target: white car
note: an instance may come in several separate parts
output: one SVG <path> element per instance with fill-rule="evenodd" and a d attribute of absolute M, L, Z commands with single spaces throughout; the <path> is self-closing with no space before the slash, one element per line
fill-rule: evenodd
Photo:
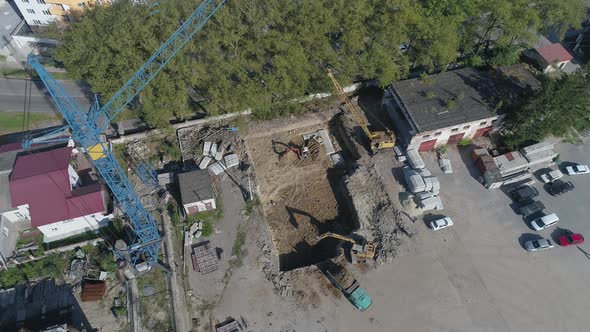
<path fill-rule="evenodd" d="M 539 250 L 543 250 L 547 249 L 554 248 L 554 246 L 550 240 L 546 239 L 536 239 L 538 240 L 533 240 L 525 242 L 524 245 L 525 249 L 530 252 L 538 251 Z"/>
<path fill-rule="evenodd" d="M 449 217 L 445 217 L 440 219 L 435 220 L 430 223 L 430 228 L 435 231 L 438 230 L 454 225 L 454 224 L 451 218 Z"/>
<path fill-rule="evenodd" d="M 554 181 L 563 177 L 563 173 L 561 171 L 557 170 L 553 170 L 541 175 L 541 178 L 544 183 L 550 183 Z"/>
<path fill-rule="evenodd" d="M 570 166 L 566 167 L 566 173 L 571 176 L 572 175 L 590 174 L 590 169 L 588 165 L 576 165 L 574 166 Z"/>
<path fill-rule="evenodd" d="M 531 221 L 531 225 L 536 231 L 540 231 L 555 225 L 557 224 L 559 220 L 558 216 L 554 213 L 547 215 L 535 219 Z"/>

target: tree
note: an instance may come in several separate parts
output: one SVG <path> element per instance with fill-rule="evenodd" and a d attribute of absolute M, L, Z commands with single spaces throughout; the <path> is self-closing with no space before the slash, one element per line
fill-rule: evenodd
<path fill-rule="evenodd" d="M 250 108 L 260 117 L 277 116 L 298 108 L 289 101 L 309 93 L 332 91 L 332 86 L 326 74 L 327 66 L 333 66 L 342 84 L 365 79 L 378 79 L 380 86 L 386 86 L 406 76 L 411 67 L 442 68 L 456 60 L 459 51 L 481 57 L 478 53 L 493 46 L 509 46 L 515 40 L 529 37 L 532 29 L 543 25 L 542 17 L 552 26 L 566 26 L 580 16 L 569 9 L 563 9 L 557 0 L 541 0 L 531 9 L 529 0 L 356 0 L 306 0 L 294 1 L 272 0 L 229 1 L 147 87 L 130 107 L 144 120 L 156 127 L 166 126 L 170 118 L 184 118 L 196 111 L 187 96 L 187 88 L 191 87 L 207 99 L 205 107 L 210 114 L 234 112 Z M 189 15 L 201 0 L 171 0 L 159 3 L 160 14 L 150 16 L 150 8 L 125 0 L 106 7 L 98 5 L 83 11 L 80 21 L 65 27 L 53 27 L 45 33 L 61 41 L 53 56 L 77 79 L 87 81 L 103 102 L 107 101 L 122 85 L 178 27 L 180 21 Z M 506 61 L 513 52 L 497 55 L 497 61 Z M 408 44 L 407 52 L 399 49 L 402 44 Z M 571 4 L 582 0 L 564 0 Z"/>
<path fill-rule="evenodd" d="M 550 135 L 561 137 L 575 137 L 573 130 L 585 130 L 590 128 L 590 91 L 588 87 L 590 83 L 590 72 L 587 68 L 572 75 L 566 75 L 558 79 L 547 79 L 543 81 L 543 89 L 538 93 L 528 98 L 512 110 L 507 119 L 506 124 L 507 137 L 506 142 L 510 147 L 514 148 L 530 142 L 537 142 Z"/>

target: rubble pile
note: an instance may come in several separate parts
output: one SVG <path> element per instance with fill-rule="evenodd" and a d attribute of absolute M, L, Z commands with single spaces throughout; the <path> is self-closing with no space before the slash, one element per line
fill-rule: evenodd
<path fill-rule="evenodd" d="M 395 208 L 387 195 L 386 191 L 374 169 L 364 166 L 360 166 L 354 173 L 345 179 L 345 185 L 349 193 L 351 204 L 357 216 L 359 229 L 357 233 L 363 236 L 369 241 L 373 241 L 376 245 L 376 259 L 378 263 L 390 262 L 395 255 L 397 248 L 400 244 L 402 234 L 411 236 L 410 226 L 405 223 L 402 218 L 401 212 Z"/>

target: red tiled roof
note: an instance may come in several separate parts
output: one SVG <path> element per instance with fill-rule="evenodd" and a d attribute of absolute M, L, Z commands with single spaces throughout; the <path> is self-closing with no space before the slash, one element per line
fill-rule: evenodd
<path fill-rule="evenodd" d="M 78 217 L 105 211 L 102 195 L 102 188 L 100 184 L 93 184 L 72 190 L 70 186 L 68 171 L 72 148 L 62 148 L 40 153 L 17 157 L 13 171 L 10 177 L 10 188 L 13 207 L 29 204 L 32 227 L 37 227 Z"/>
<path fill-rule="evenodd" d="M 563 62 L 572 60 L 573 56 L 559 43 L 556 43 L 549 45 L 538 48 L 536 50 L 543 58 L 546 61 L 551 64 L 558 62 Z"/>

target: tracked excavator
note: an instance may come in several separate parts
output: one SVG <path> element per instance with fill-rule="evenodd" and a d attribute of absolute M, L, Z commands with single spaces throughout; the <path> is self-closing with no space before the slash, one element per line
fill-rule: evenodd
<path fill-rule="evenodd" d="M 331 68 L 328 68 L 327 73 L 333 84 L 337 94 L 341 100 L 344 109 L 349 112 L 353 119 L 362 129 L 369 139 L 372 152 L 375 153 L 382 149 L 394 148 L 396 139 L 394 133 L 387 129 L 384 131 L 373 131 L 369 129 L 369 125 L 363 116 L 361 111 L 356 104 L 352 102 L 336 79 Z"/>
<path fill-rule="evenodd" d="M 350 253 L 351 258 L 353 265 L 359 262 L 364 262 L 373 259 L 375 253 L 375 249 L 374 244 L 370 242 L 364 243 L 359 243 L 352 238 L 342 235 L 330 232 L 325 233 L 318 238 L 318 242 L 326 238 L 334 238 L 349 242 L 352 246 Z"/>
<path fill-rule="evenodd" d="M 319 152 L 320 144 L 314 139 L 310 139 L 305 141 L 303 146 L 299 146 L 292 142 L 286 143 L 281 142 L 272 140 L 272 147 L 273 151 L 279 155 L 279 158 L 283 157 L 287 153 L 291 152 L 295 153 L 297 157 L 301 160 L 306 159 L 310 156 L 314 161 L 319 156 Z"/>

